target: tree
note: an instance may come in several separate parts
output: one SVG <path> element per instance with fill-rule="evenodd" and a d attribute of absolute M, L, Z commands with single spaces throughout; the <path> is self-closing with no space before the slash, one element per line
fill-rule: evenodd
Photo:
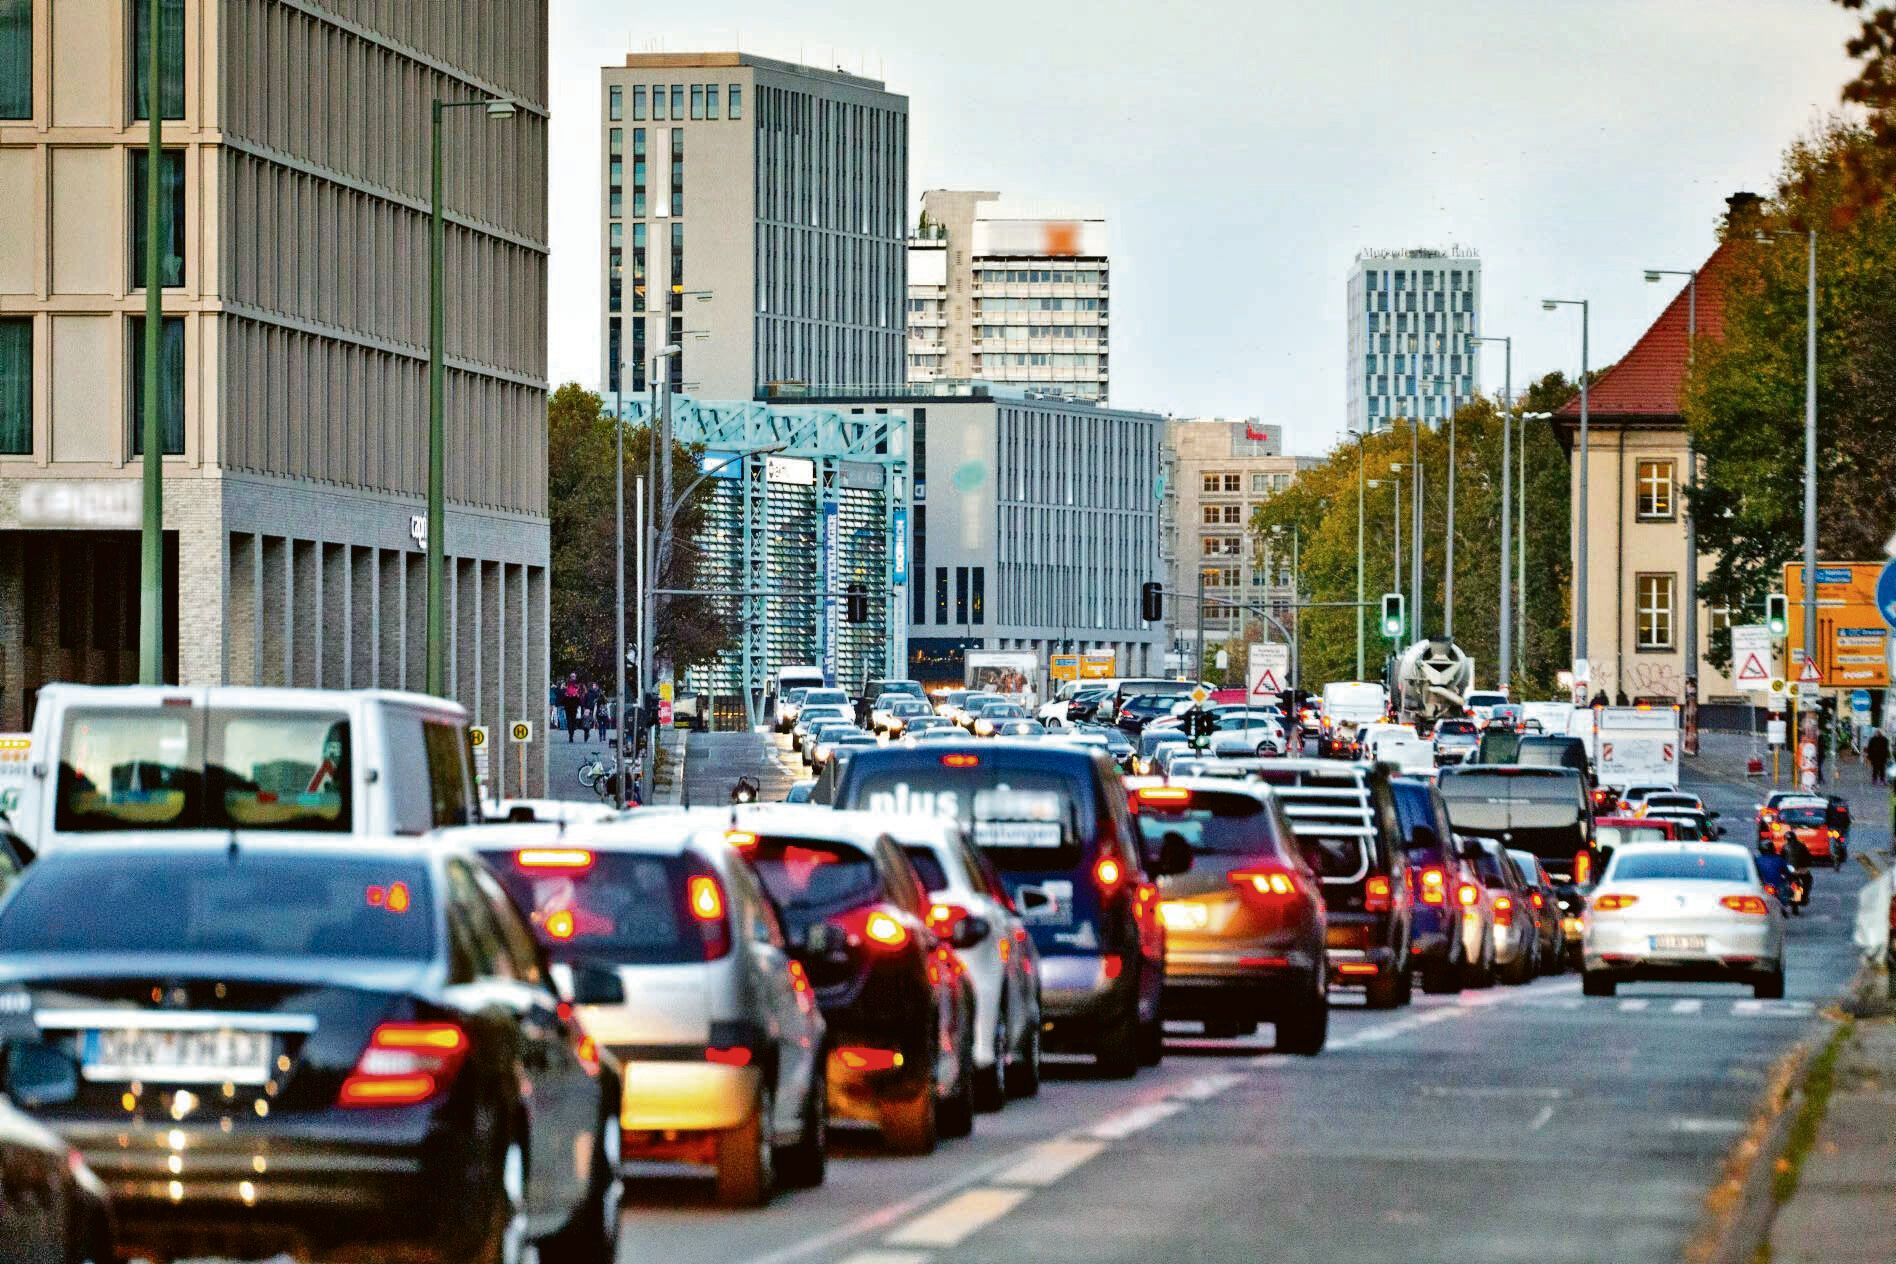
<path fill-rule="evenodd" d="M 614 420 L 598 395 L 570 382 L 554 392 L 549 401 L 548 482 L 551 547 L 551 659 L 556 680 L 572 670 L 613 687 L 615 644 Z M 728 630 L 704 598 L 674 598 L 661 602 L 657 633 L 657 657 L 671 659 L 677 669 L 708 662 L 729 644 Z M 626 588 L 628 652 L 638 644 L 634 570 L 635 479 L 646 473 L 650 434 L 643 426 L 628 426 L 624 443 L 627 528 Z M 664 587 L 694 587 L 697 567 L 695 551 L 682 545 L 697 534 L 711 489 L 702 485 L 678 515 L 672 561 L 660 584 Z M 676 443 L 672 454 L 674 489 L 686 488 L 699 475 L 694 452 Z"/>
<path fill-rule="evenodd" d="M 1799 555 L 1802 543 L 1807 273 L 1806 230 L 1818 230 L 1817 324 L 1818 532 L 1825 557 L 1849 560 L 1878 557 L 1896 513 L 1896 315 L 1896 210 L 1858 198 L 1862 160 L 1877 144 L 1874 132 L 1862 124 L 1834 121 L 1788 149 L 1774 196 L 1758 217 L 1725 228 L 1740 246 L 1727 273 L 1723 340 L 1701 346 L 1684 394 L 1684 411 L 1699 451 L 1708 454 L 1703 478 L 1688 491 L 1701 548 L 1718 559 L 1700 584 L 1700 594 L 1713 606 L 1749 611 L 1779 584 L 1783 564 Z M 1729 634 L 1720 629 L 1707 651 L 1722 666 L 1729 662 Z M 1756 229 L 1789 229 L 1792 237 L 1752 241 Z"/>

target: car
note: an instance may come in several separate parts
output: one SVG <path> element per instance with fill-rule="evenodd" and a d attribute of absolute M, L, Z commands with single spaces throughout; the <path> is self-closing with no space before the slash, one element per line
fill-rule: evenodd
<path fill-rule="evenodd" d="M 1170 693 L 1152 693 L 1126 696 L 1115 711 L 1115 723 L 1124 733 L 1136 737 L 1145 729 L 1149 722 L 1173 715 L 1173 707 L 1189 703 L 1188 697 Z"/>
<path fill-rule="evenodd" d="M 784 802 L 797 804 L 810 802 L 817 784 L 815 779 L 803 779 L 795 782 L 789 787 Z"/>
<path fill-rule="evenodd" d="M 991 736 L 1019 738 L 1043 738 L 1050 732 L 1036 720 L 1025 718 L 1013 718 L 994 722 L 994 732 Z"/>
<path fill-rule="evenodd" d="M 815 770 L 820 770 L 816 753 L 824 743 L 850 734 L 862 732 L 851 721 L 838 717 L 834 718 L 819 718 L 812 722 L 799 741 L 799 751 L 805 763 Z"/>
<path fill-rule="evenodd" d="M 1695 792 L 1669 788 L 1647 792 L 1638 805 L 1649 812 L 1670 809 L 1682 809 L 1712 815 L 1700 795 Z"/>
<path fill-rule="evenodd" d="M 822 707 L 837 706 L 842 707 L 853 718 L 855 711 L 854 701 L 846 689 L 831 687 L 817 687 L 806 690 L 800 700 L 800 707 L 805 710 L 812 707 Z"/>
<path fill-rule="evenodd" d="M 621 1067 L 621 1152 L 625 1159 L 692 1162 L 715 1169 L 717 1201 L 726 1206 L 754 1206 L 769 1200 L 774 1183 L 799 1188 L 822 1183 L 826 1164 L 825 1026 L 802 966 L 792 961 L 774 908 L 750 868 L 718 831 L 706 829 L 702 813 L 636 813 L 614 824 L 479 830 L 467 838 L 523 913 L 555 968 L 583 962 L 616 970 L 626 1001 L 580 1008 L 579 1019 L 588 1035 Z"/>
<path fill-rule="evenodd" d="M 827 678 L 821 668 L 810 664 L 782 666 L 773 676 L 771 688 L 766 697 L 766 708 L 771 711 L 775 730 L 780 733 L 788 731 L 795 719 L 802 692 L 812 688 L 821 688 L 827 685 Z"/>
<path fill-rule="evenodd" d="M 847 708 L 839 705 L 827 704 L 805 706 L 800 711 L 790 730 L 792 746 L 801 751 L 810 730 L 819 722 L 841 722 L 853 725 L 853 717 Z"/>
<path fill-rule="evenodd" d="M 974 998 L 967 972 L 928 922 L 930 903 L 925 886 L 901 847 L 873 817 L 816 806 L 753 805 L 733 811 L 726 836 L 748 860 L 782 915 L 792 955 L 803 967 L 827 1026 L 826 1087 L 832 1117 L 875 1124 L 891 1152 L 931 1154 L 940 1136 L 961 1137 L 972 1131 L 975 1105 Z"/>
<path fill-rule="evenodd" d="M 1194 778 L 1132 789 L 1129 800 L 1147 849 L 1168 856 L 1168 874 L 1158 880 L 1159 915 L 1166 934 L 1164 1016 L 1202 1023 L 1206 1036 L 1218 1038 L 1250 1033 L 1261 1022 L 1272 1023 L 1278 1051 L 1312 1057 L 1325 1047 L 1328 1027 L 1327 915 L 1319 876 L 1310 869 L 1274 794 L 1262 784 Z"/>
<path fill-rule="evenodd" d="M 907 699 L 921 703 L 927 708 L 927 695 L 923 687 L 917 680 L 873 679 L 866 683 L 857 702 L 857 720 L 862 726 L 873 731 L 885 731 L 887 727 L 885 720 L 891 706 L 899 699 Z"/>
<path fill-rule="evenodd" d="M 1586 741 L 1580 737 L 1563 734 L 1524 734 L 1519 741 L 1514 763 L 1522 766 L 1572 769 L 1580 774 L 1590 793 L 1594 785 Z"/>
<path fill-rule="evenodd" d="M 1682 807 L 1647 807 L 1640 819 L 1671 822 L 1674 827 L 1676 837 L 1688 840 L 1710 841 L 1722 837 L 1725 832 L 1722 826 L 1716 824 L 1711 817 L 1715 814 Z"/>
<path fill-rule="evenodd" d="M 1115 726 L 1089 726 L 1082 727 L 1083 732 L 1097 734 L 1103 737 L 1108 756 L 1122 772 L 1132 772 L 1138 748 L 1129 736 Z"/>
<path fill-rule="evenodd" d="M 913 739 L 928 731 L 942 729 L 955 730 L 956 726 L 948 719 L 930 712 L 905 721 L 899 736 L 905 739 Z"/>
<path fill-rule="evenodd" d="M 1583 944 L 1583 992 L 1590 997 L 1613 996 L 1620 983 L 1649 979 L 1745 982 L 1759 999 L 1781 999 L 1784 989 L 1784 930 L 1776 903 L 1761 881 L 1754 860 L 1746 849 L 1734 844 L 1696 842 L 1626 843 L 1616 850 L 1591 898 Z"/>
<path fill-rule="evenodd" d="M 1780 801 L 1770 827 L 1772 844 L 1779 847 L 1791 836 L 1802 842 L 1814 863 L 1827 863 L 1834 868 L 1841 866 L 1848 855 L 1845 835 L 1836 822 L 1836 812 L 1830 799 L 1821 796 L 1790 797 Z"/>
<path fill-rule="evenodd" d="M 1618 789 L 1620 807 L 1635 811 L 1643 804 L 1649 795 L 1676 793 L 1676 786 L 1659 783 L 1632 783 Z"/>
<path fill-rule="evenodd" d="M 1530 888 L 1506 849 L 1493 839 L 1478 839 L 1475 867 L 1492 901 L 1495 958 L 1499 980 L 1504 984 L 1517 985 L 1528 983 L 1538 974 L 1540 966 L 1540 933 L 1538 920 L 1531 905 Z"/>
<path fill-rule="evenodd" d="M 1508 705 L 1508 696 L 1504 692 L 1488 690 L 1471 690 L 1465 695 L 1464 704 L 1473 722 L 1480 728 L 1486 728 L 1494 717 L 1496 710 Z"/>
<path fill-rule="evenodd" d="M 1592 812 L 1584 777 L 1572 768 L 1476 764 L 1442 769 L 1436 781 L 1457 834 L 1499 841 L 1509 848 L 1529 851 L 1540 859 L 1556 883 L 1556 893 L 1563 912 L 1563 934 L 1569 962 L 1578 960 L 1583 902 L 1581 894 L 1597 877 L 1599 857 L 1594 841 Z"/>
<path fill-rule="evenodd" d="M 482 824 L 513 824 L 539 822 L 591 823 L 615 819 L 621 812 L 611 804 L 585 800 L 539 799 L 514 798 L 500 801 L 487 801 L 482 803 Z"/>
<path fill-rule="evenodd" d="M 978 737 L 994 737 L 1000 725 L 1015 721 L 1027 721 L 1036 732 L 1039 725 L 1033 725 L 1025 708 L 1016 703 L 1001 701 L 986 703 L 970 710 L 971 722 L 968 727 Z"/>
<path fill-rule="evenodd" d="M 1515 850 L 1508 853 L 1528 889 L 1528 900 L 1540 939 L 1537 956 L 1538 973 L 1551 975 L 1563 973 L 1567 958 L 1557 886 L 1539 858 L 1530 852 Z"/>
<path fill-rule="evenodd" d="M 1009 700 L 996 693 L 977 690 L 972 690 L 967 692 L 949 714 L 951 720 L 964 729 L 972 731 L 978 713 L 985 707 L 991 704 L 1005 704 L 1012 705 Z"/>
<path fill-rule="evenodd" d="M 1596 816 L 1594 823 L 1594 841 L 1599 863 L 1603 865 L 1617 847 L 1630 842 L 1665 842 L 1679 838 L 1679 828 L 1673 821 L 1655 817 L 1625 816 Z"/>
<path fill-rule="evenodd" d="M 27 1264 L 85 1261 L 98 1264 L 117 1259 L 112 1217 L 106 1189 L 81 1155 L 51 1131 L 0 1097 L 0 1173 L 4 1173 L 5 1197 L 0 1197 L 0 1259 Z M 73 1071 L 70 1059 L 27 1051 L 9 1065 L 11 1091 L 31 1103 L 47 1087 L 64 1094 Z"/>
<path fill-rule="evenodd" d="M 1172 744 L 1189 750 L 1190 740 L 1181 730 L 1152 730 L 1139 733 L 1136 738 L 1137 750 L 1132 761 L 1132 771 L 1137 775 L 1150 775 L 1158 770 L 1159 765 L 1158 758 L 1161 748 Z"/>
<path fill-rule="evenodd" d="M 1222 757 L 1277 756 L 1285 753 L 1287 739 L 1280 718 L 1252 709 L 1235 712 L 1217 712 L 1215 719 L 1216 726 L 1208 742 L 1211 752 Z"/>
<path fill-rule="evenodd" d="M 813 746 L 811 763 L 820 778 L 825 767 L 834 759 L 847 759 L 857 750 L 878 745 L 878 739 L 871 734 L 851 726 L 846 728 L 827 728 L 819 732 Z"/>
<path fill-rule="evenodd" d="M 1043 1046 L 1050 1051 L 1088 1054 L 1107 1077 L 1128 1077 L 1163 1058 L 1164 936 L 1148 879 L 1163 876 L 1162 858 L 1142 854 L 1118 772 L 1103 753 L 1058 742 L 997 740 L 964 748 L 890 747 L 862 753 L 845 770 L 836 801 L 842 809 L 952 817 L 971 829 L 974 843 L 997 868 L 1041 955 Z"/>
<path fill-rule="evenodd" d="M 923 698 L 900 694 L 885 694 L 870 715 L 875 731 L 895 737 L 902 735 L 912 723 L 934 717 L 933 709 Z"/>
<path fill-rule="evenodd" d="M 1275 761 L 1255 775 L 1275 791 L 1309 867 L 1319 875 L 1327 911 L 1327 951 L 1332 987 L 1362 987 L 1369 1008 L 1386 1009 L 1408 1004 L 1412 998 L 1415 964 L 1412 949 L 1412 910 L 1406 859 L 1387 766 L 1319 758 L 1294 757 Z"/>
<path fill-rule="evenodd" d="M 1434 784 L 1411 777 L 1394 777 L 1389 783 L 1397 814 L 1399 834 L 1404 848 L 1412 911 L 1411 950 L 1426 993 L 1455 994 L 1465 986 L 1488 986 L 1494 977 L 1493 947 L 1488 931 L 1492 918 L 1491 904 L 1472 864 L 1470 845 L 1455 837 L 1439 793 Z"/>
<path fill-rule="evenodd" d="M 1467 763 L 1475 758 L 1480 740 L 1479 728 L 1474 720 L 1461 718 L 1446 718 L 1435 724 L 1433 735 L 1436 764 L 1441 765 Z"/>
<path fill-rule="evenodd" d="M 974 740 L 972 734 L 949 721 L 943 719 L 940 723 L 923 728 L 912 730 L 905 736 L 904 744 L 951 742 L 966 742 Z"/>
<path fill-rule="evenodd" d="M 999 1110 L 1008 1097 L 1034 1097 L 1041 1083 L 1041 1013 L 1038 953 L 993 864 L 972 845 L 965 827 L 957 820 L 893 814 L 882 822 L 907 855 L 929 894 L 928 924 L 954 949 L 972 985 L 974 996 L 975 1103 L 980 1110 Z"/>
<path fill-rule="evenodd" d="M 569 1008 L 625 1001 L 616 972 L 576 961 L 562 987 L 522 916 L 475 854 L 434 840 L 155 836 L 149 833 L 66 848 L 37 860 L 0 906 L 0 1015 L 32 1014 L 31 1032 L 5 1038 L 14 1067 L 22 1050 L 52 1069 L 26 1111 L 77 1149 L 111 1192 L 121 1255 L 159 1258 L 321 1253 L 427 1262 L 496 1261 L 534 1241 L 547 1264 L 606 1264 L 616 1256 L 621 1184 L 618 1080 Z"/>

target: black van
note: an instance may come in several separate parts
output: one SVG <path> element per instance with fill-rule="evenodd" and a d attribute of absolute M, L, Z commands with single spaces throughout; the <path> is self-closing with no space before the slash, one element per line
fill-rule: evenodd
<path fill-rule="evenodd" d="M 1125 1076 L 1159 1061 L 1163 1051 L 1162 1002 L 1165 945 L 1152 878 L 1165 866 L 1143 855 L 1118 771 L 1102 751 L 996 739 L 973 744 L 864 749 L 844 768 L 835 792 L 835 807 L 868 812 L 956 817 L 970 828 L 974 842 L 996 865 L 1040 952 L 1045 1048 L 1090 1054 L 1108 1075 Z"/>
<path fill-rule="evenodd" d="M 1581 774 L 1570 767 L 1474 766 L 1442 769 L 1437 783 L 1455 832 L 1499 841 L 1504 848 L 1529 851 L 1538 857 L 1560 884 L 1586 884 L 1595 873 L 1592 816 L 1587 786 Z"/>

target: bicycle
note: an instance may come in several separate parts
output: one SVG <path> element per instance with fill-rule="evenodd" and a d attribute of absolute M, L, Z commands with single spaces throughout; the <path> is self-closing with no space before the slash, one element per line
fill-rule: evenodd
<path fill-rule="evenodd" d="M 598 791 L 600 780 L 609 775 L 610 769 L 606 764 L 601 753 L 595 752 L 578 768 L 578 777 L 582 787 Z"/>

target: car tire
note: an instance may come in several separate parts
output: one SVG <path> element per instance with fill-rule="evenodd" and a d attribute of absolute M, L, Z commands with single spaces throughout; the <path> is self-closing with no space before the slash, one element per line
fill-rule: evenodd
<path fill-rule="evenodd" d="M 828 1116 L 827 1079 L 824 1067 L 827 1059 L 818 1058 L 805 1110 L 803 1133 L 795 1143 L 776 1149 L 774 1160 L 778 1182 L 787 1188 L 812 1188 L 822 1185 L 826 1177 L 828 1136 Z"/>
<path fill-rule="evenodd" d="M 1137 1043 L 1138 1062 L 1141 1067 L 1157 1067 L 1162 1063 L 1165 1052 L 1162 1004 L 1155 1006 L 1154 1016 L 1148 1021 L 1138 1022 Z"/>
<path fill-rule="evenodd" d="M 1752 985 L 1755 999 L 1766 1000 L 1775 1000 L 1782 999 L 1784 995 L 1784 975 L 1781 967 L 1777 970 L 1758 978 Z"/>
<path fill-rule="evenodd" d="M 1121 1016 L 1099 1035 L 1094 1052 L 1095 1067 L 1105 1079 L 1129 1079 L 1136 1075 L 1139 1064 L 1139 1044 L 1140 1030 L 1135 1006 L 1133 1012 Z"/>
<path fill-rule="evenodd" d="M 1312 988 L 1300 989 L 1298 996 L 1284 1003 L 1275 1020 L 1275 1047 L 1278 1052 L 1298 1056 L 1316 1056 L 1326 1045 L 1330 1008 L 1325 980 L 1328 970 L 1320 968 L 1315 974 Z"/>
<path fill-rule="evenodd" d="M 773 1103 L 769 1089 L 761 1089 L 753 1110 L 747 1120 L 716 1135 L 716 1200 L 721 1206 L 739 1208 L 761 1206 L 769 1200 L 774 1176 L 774 1149 L 770 1142 L 770 1122 L 773 1117 Z"/>
<path fill-rule="evenodd" d="M 1470 965 L 1466 977 L 1467 987 L 1477 990 L 1485 990 L 1496 985 L 1496 973 L 1491 940 L 1484 948 L 1482 959 Z"/>
<path fill-rule="evenodd" d="M 471 1264 L 522 1264 L 528 1244 L 525 1196 L 526 1182 L 526 1157 L 523 1148 L 515 1141 L 502 1146 L 491 1170 L 481 1176 L 486 1207 L 469 1209 L 469 1219 L 479 1218 L 483 1223 L 475 1227 L 460 1221 L 450 1227 L 443 1254 L 446 1259 L 466 1260 Z M 470 1228 L 474 1239 L 469 1241 Z"/>
<path fill-rule="evenodd" d="M 1365 987 L 1365 1005 L 1372 1010 L 1386 1010 L 1396 1008 L 1404 1003 L 1405 982 L 1408 973 L 1392 969 L 1374 976 Z"/>
<path fill-rule="evenodd" d="M 1041 1051 L 1041 1024 L 1037 1015 L 1026 1026 L 1022 1042 L 1024 1047 L 1017 1052 L 1014 1060 L 1007 1066 L 1005 1074 L 1005 1087 L 1010 1098 L 1032 1098 L 1039 1093 L 1041 1077 L 1040 1055 Z"/>
<path fill-rule="evenodd" d="M 1612 997 L 1616 995 L 1617 981 L 1614 976 L 1602 971 L 1583 971 L 1582 988 L 1584 995 L 1591 997 Z"/>
<path fill-rule="evenodd" d="M 956 1085 L 951 1095 L 939 1103 L 937 1111 L 937 1128 L 940 1136 L 952 1138 L 966 1137 L 972 1133 L 976 1108 L 975 1085 L 975 1065 L 972 1052 L 972 1035 L 962 1037 L 957 1059 Z"/>
<path fill-rule="evenodd" d="M 993 1113 L 1004 1108 L 1006 1100 L 1007 1033 L 1010 1025 L 1007 1013 L 1003 1006 L 993 1036 L 994 1047 L 991 1065 L 986 1069 L 977 1069 L 975 1076 L 975 1106 L 981 1113 Z"/>
<path fill-rule="evenodd" d="M 540 1264 L 614 1264 L 618 1253 L 623 1184 L 619 1170 L 622 1152 L 618 1118 L 609 1115 L 601 1120 L 596 1143 L 591 1185 L 587 1199 L 564 1230 L 536 1245 Z"/>
<path fill-rule="evenodd" d="M 932 1079 L 918 1091 L 902 1099 L 882 1101 L 878 1111 L 878 1123 L 887 1149 L 892 1153 L 911 1156 L 924 1156 L 934 1153 L 938 1142 L 937 1099 Z"/>

